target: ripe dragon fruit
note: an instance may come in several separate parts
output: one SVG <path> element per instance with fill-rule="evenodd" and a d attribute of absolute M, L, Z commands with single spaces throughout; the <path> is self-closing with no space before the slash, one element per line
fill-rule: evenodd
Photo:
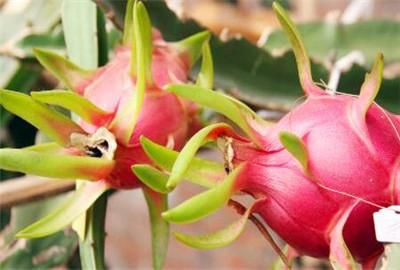
<path fill-rule="evenodd" d="M 206 31 L 177 42 L 167 43 L 156 29 L 152 30 L 149 18 L 142 2 L 128 1 L 123 45 L 117 49 L 113 58 L 108 64 L 93 71 L 84 70 L 55 53 L 36 49 L 35 54 L 42 65 L 73 91 L 57 90 L 32 92 L 31 96 L 8 90 L 0 90 L 0 103 L 6 109 L 35 126 L 55 142 L 19 149 L 0 149 L 0 168 L 47 177 L 89 180 L 84 182 L 67 202 L 47 216 L 19 232 L 18 237 L 29 238 L 46 236 L 59 230 L 72 223 L 94 203 L 99 196 L 109 189 L 130 189 L 143 186 L 130 169 L 133 164 L 151 162 L 144 153 L 139 141 L 140 136 L 144 135 L 161 144 L 176 149 L 180 149 L 188 137 L 200 128 L 196 105 L 164 90 L 164 86 L 169 83 L 184 83 L 188 81 L 191 66 L 204 51 L 203 62 L 211 61 L 208 46 L 209 35 Z M 154 201 L 154 205 L 166 210 L 166 198 L 148 190 L 146 197 Z M 81 118 L 76 122 L 45 104 L 58 106 L 71 111 Z M 199 84 L 209 84 L 212 76 L 206 69 L 200 72 Z"/>
<path fill-rule="evenodd" d="M 215 124 L 204 128 L 194 135 L 179 154 L 164 148 L 146 139 L 142 139 L 142 144 L 149 156 L 165 171 L 170 171 L 169 175 L 146 166 L 134 165 L 134 170 L 141 180 L 157 190 L 168 192 L 185 178 L 210 189 L 163 213 L 165 220 L 175 223 L 190 223 L 209 215 L 227 203 L 233 194 L 247 193 L 256 199 L 240 219 L 228 227 L 215 233 L 199 236 L 176 233 L 178 240 L 196 248 L 213 248 L 225 245 L 237 238 L 242 230 L 246 220 L 252 212 L 257 213 L 290 247 L 288 254 L 310 255 L 319 258 L 328 258 L 335 269 L 355 269 L 358 262 L 366 269 L 372 269 L 383 251 L 383 245 L 376 241 L 374 232 L 373 213 L 383 207 L 399 203 L 400 163 L 400 117 L 385 110 L 373 101 L 380 87 L 383 65 L 382 57 L 379 53 L 371 73 L 367 75 L 359 96 L 343 94 L 333 94 L 318 87 L 312 80 L 309 60 L 297 30 L 283 9 L 275 2 L 274 9 L 293 46 L 301 84 L 308 99 L 274 125 L 261 119 L 245 105 L 228 96 L 196 86 L 174 85 L 167 87 L 171 92 L 212 108 L 228 117 L 242 129 L 246 136 L 239 135 L 227 124 Z M 225 166 L 196 158 L 192 159 L 200 146 L 211 141 L 217 141 L 223 150 Z M 141 177 L 145 172 L 154 174 L 153 179 Z M 160 158 L 162 150 L 164 158 Z"/>

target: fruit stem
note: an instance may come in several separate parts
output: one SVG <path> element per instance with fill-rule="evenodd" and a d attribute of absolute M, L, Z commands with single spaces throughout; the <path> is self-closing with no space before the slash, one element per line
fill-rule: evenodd
<path fill-rule="evenodd" d="M 254 214 L 250 214 L 249 216 L 249 220 L 254 224 L 274 250 L 279 256 L 287 268 L 290 269 L 290 265 L 288 259 L 271 235 L 264 225 Z M 228 206 L 234 209 L 238 214 L 242 215 L 246 212 L 246 208 L 242 204 L 237 201 L 230 199 L 228 203 Z"/>

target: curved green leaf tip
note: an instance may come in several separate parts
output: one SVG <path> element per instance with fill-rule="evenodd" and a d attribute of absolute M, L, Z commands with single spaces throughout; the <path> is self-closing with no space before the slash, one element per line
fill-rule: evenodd
<path fill-rule="evenodd" d="M 126 145 L 128 145 L 141 111 L 141 109 L 144 99 L 146 88 L 147 87 L 152 84 L 152 72 L 151 67 L 152 63 L 152 32 L 150 20 L 144 4 L 139 1 L 134 3 L 133 8 L 133 40 L 131 46 L 131 68 L 130 72 L 132 76 L 136 76 L 135 89 L 132 89 L 131 95 L 128 102 L 119 109 L 116 116 L 110 127 L 118 129 L 117 132 L 122 136 L 122 142 Z"/>
<path fill-rule="evenodd" d="M 144 5 L 141 1 L 136 1 L 133 8 L 134 32 L 134 38 L 133 42 L 132 53 L 136 56 L 132 59 L 136 60 L 136 64 L 133 60 L 131 66 L 133 72 L 131 73 L 137 75 L 138 79 L 142 76 L 144 77 L 146 81 L 150 84 L 152 83 L 152 72 L 151 68 L 152 50 L 152 28 L 150 19 L 147 11 Z"/>
<path fill-rule="evenodd" d="M 168 221 L 174 223 L 191 223 L 200 219 L 213 213 L 226 204 L 229 199 L 236 189 L 235 184 L 238 178 L 240 172 L 242 171 L 243 165 L 240 165 L 234 170 L 220 183 L 213 188 L 206 191 L 195 196 L 176 207 L 162 214 L 163 218 Z"/>
<path fill-rule="evenodd" d="M 74 178 L 93 180 L 98 180 L 108 176 L 114 167 L 115 162 L 111 160 L 82 156 L 72 156 L 64 154 L 57 154 L 38 152 L 33 150 L 21 149 L 2 148 L 0 151 L 0 168 L 6 170 L 14 171 L 41 176 L 48 177 L 70 179 L 76 179 Z"/>
<path fill-rule="evenodd" d="M 207 31 L 202 31 L 204 32 L 197 33 L 182 40 L 174 43 L 173 44 L 174 47 L 183 54 L 187 54 L 189 59 L 189 66 L 193 66 L 196 61 L 197 61 L 204 51 L 204 46 L 209 40 L 211 36 L 211 34 Z"/>
<path fill-rule="evenodd" d="M 296 135 L 292 133 L 283 131 L 279 133 L 279 138 L 282 144 L 286 149 L 289 153 L 290 153 L 298 160 L 302 167 L 305 172 L 308 173 L 308 155 L 306 147 L 303 141 Z"/>
<path fill-rule="evenodd" d="M 313 81 L 311 72 L 310 61 L 303 43 L 299 32 L 294 24 L 285 10 L 278 2 L 273 2 L 273 8 L 283 29 L 286 33 L 291 43 L 296 60 L 299 74 L 299 79 L 303 89 L 307 94 L 314 95 L 318 95 L 324 92 L 323 90 L 314 84 Z"/>
<path fill-rule="evenodd" d="M 227 95 L 209 89 L 194 85 L 171 84 L 166 87 L 167 90 L 177 95 L 188 99 L 207 107 L 211 108 L 227 117 L 242 129 L 256 144 L 261 145 L 261 143 L 253 125 L 265 127 L 269 126 L 270 124 L 262 119 L 245 104 Z"/>
<path fill-rule="evenodd" d="M 200 249 L 212 249 L 222 247 L 227 245 L 231 243 L 238 238 L 243 231 L 248 218 L 252 211 L 255 204 L 248 208 L 241 218 L 228 226 L 216 232 L 204 235 L 189 235 L 177 232 L 174 232 L 175 237 L 180 241 L 188 246 Z"/>
<path fill-rule="evenodd" d="M 128 0 L 127 2 L 125 15 L 124 22 L 123 40 L 123 44 L 127 44 L 125 45 L 131 44 L 133 37 L 134 33 L 133 22 L 133 10 L 134 4 L 136 0 Z"/>
<path fill-rule="evenodd" d="M 200 71 L 197 78 L 196 84 L 202 87 L 211 89 L 213 87 L 214 73 L 212 56 L 210 48 L 209 42 L 207 42 L 203 45 L 202 52 L 202 61 Z"/>
<path fill-rule="evenodd" d="M 151 166 L 147 164 L 138 164 L 132 166 L 132 170 L 137 177 L 145 184 L 154 191 L 165 194 L 169 192 L 170 191 L 166 186 L 167 181 L 169 176 L 165 174 Z"/>
<path fill-rule="evenodd" d="M 203 159 L 196 157 L 194 157 L 190 162 L 185 172 L 184 177 L 186 179 L 190 182 L 209 188 L 213 187 L 219 182 L 223 180 L 226 175 L 225 170 L 223 164 Z M 164 170 L 170 172 L 173 167 L 175 162 L 179 155 L 179 152 L 170 149 L 165 146 L 159 145 L 142 136 L 140 139 L 141 144 L 147 156 L 160 167 Z"/>
<path fill-rule="evenodd" d="M 94 183 L 89 183 L 80 188 L 59 207 L 43 218 L 25 228 L 17 233 L 16 237 L 23 238 L 34 238 L 43 237 L 51 234 L 63 229 L 70 224 L 82 214 L 96 201 L 98 197 L 106 191 L 109 187 L 102 181 Z"/>
<path fill-rule="evenodd" d="M 167 188 L 171 189 L 175 188 L 178 183 L 181 182 L 189 166 L 191 161 L 194 157 L 199 148 L 207 142 L 215 140 L 220 132 L 227 130 L 231 130 L 230 126 L 224 123 L 218 123 L 204 128 L 195 134 L 187 143 L 181 151 L 174 164 L 171 170 L 170 176 L 167 183 Z"/>
<path fill-rule="evenodd" d="M 374 64 L 370 73 L 366 74 L 364 82 L 361 87 L 360 94 L 356 102 L 360 108 L 363 116 L 365 116 L 370 106 L 378 94 L 382 81 L 384 62 L 383 60 L 384 58 L 382 53 L 378 53 Z"/>
<path fill-rule="evenodd" d="M 68 145 L 70 141 L 70 134 L 74 133 L 84 133 L 81 127 L 75 123 L 69 118 L 53 109 L 50 108 L 41 103 L 37 102 L 27 95 L 14 91 L 4 89 L 0 89 L 0 104 L 8 111 L 20 117 L 45 133 L 49 137 L 61 145 Z"/>
<path fill-rule="evenodd" d="M 48 91 L 34 91 L 30 93 L 33 99 L 46 104 L 56 105 L 69 110 L 77 115 L 87 122 L 93 124 L 100 126 L 107 122 L 112 116 L 112 114 L 104 111 L 88 100 L 80 95 L 70 91 L 66 90 L 52 90 Z"/>
<path fill-rule="evenodd" d="M 87 79 L 94 75 L 95 71 L 82 69 L 82 68 L 76 65 L 62 56 L 50 51 L 38 48 L 34 48 L 33 51 L 34 54 L 40 63 L 51 73 L 59 80 L 65 84 L 69 88 L 75 90 L 76 87 Z"/>

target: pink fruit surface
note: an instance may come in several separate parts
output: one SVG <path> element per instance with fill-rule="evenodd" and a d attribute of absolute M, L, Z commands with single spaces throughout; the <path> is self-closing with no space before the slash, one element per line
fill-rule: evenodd
<path fill-rule="evenodd" d="M 298 68 L 300 82 L 306 98 L 276 123 L 270 123 L 263 120 L 244 104 L 228 96 L 206 89 L 193 86 L 174 85 L 167 88 L 172 92 L 214 109 L 223 114 L 243 130 L 246 136 L 241 138 L 228 124 L 216 124 L 203 128 L 186 144 L 173 165 L 166 187 L 173 188 L 187 175 L 195 175 L 196 170 L 188 159 L 192 158 L 197 149 L 206 142 L 218 140 L 224 156 L 226 175 L 224 180 L 215 177 L 212 189 L 202 193 L 163 213 L 163 218 L 176 223 L 189 223 L 200 219 L 226 204 L 233 195 L 246 193 L 257 199 L 239 221 L 216 233 L 199 236 L 176 233 L 177 239 L 190 246 L 198 248 L 210 248 L 222 246 L 234 240 L 243 229 L 244 221 L 251 212 L 256 213 L 289 245 L 291 254 L 307 255 L 319 258 L 329 258 L 334 269 L 354 269 L 359 262 L 365 270 L 373 268 L 383 251 L 383 244 L 376 240 L 372 213 L 391 205 L 399 204 L 400 184 L 400 129 L 399 116 L 391 113 L 374 102 L 381 84 L 383 69 L 383 56 L 379 53 L 371 72 L 367 74 L 358 96 L 341 93 L 319 87 L 312 79 L 310 62 L 298 32 L 284 10 L 276 2 L 273 7 L 292 44 Z M 215 171 L 213 166 L 198 172 Z M 190 97 L 194 90 L 199 96 Z M 197 204 L 208 200 L 200 208 Z"/>

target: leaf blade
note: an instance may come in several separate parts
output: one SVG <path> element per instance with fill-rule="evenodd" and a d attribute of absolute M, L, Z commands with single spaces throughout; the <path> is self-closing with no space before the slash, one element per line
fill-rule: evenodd
<path fill-rule="evenodd" d="M 226 175 L 225 170 L 223 164 L 220 163 L 202 159 L 195 156 L 190 162 L 184 176 L 187 180 L 193 183 L 209 188 L 213 187 L 219 182 L 223 180 Z M 149 158 L 159 166 L 163 169 L 170 172 L 177 158 L 178 158 L 179 152 L 169 149 L 163 146 L 159 145 L 144 137 L 141 137 L 140 141 L 143 148 Z"/>
<path fill-rule="evenodd" d="M 76 124 L 67 117 L 58 112 L 43 105 L 33 100 L 30 96 L 20 93 L 3 89 L 0 89 L 0 103 L 4 108 L 27 121 L 42 131 L 48 136 L 57 142 L 62 145 L 67 145 L 70 140 L 70 134 L 75 133 L 84 133 L 81 127 Z"/>
<path fill-rule="evenodd" d="M 245 212 L 239 219 L 228 226 L 222 229 L 215 232 L 209 234 L 199 235 L 189 235 L 177 232 L 174 232 L 175 237 L 181 242 L 191 247 L 201 249 L 213 249 L 221 247 L 228 245 L 238 238 L 244 229 L 249 216 L 252 213 L 253 209 L 257 202 L 254 202 Z"/>
<path fill-rule="evenodd" d="M 156 270 L 162 269 L 167 254 L 169 239 L 169 223 L 161 218 L 161 213 L 168 209 L 168 200 L 167 195 L 156 193 L 147 189 L 143 189 L 143 191 L 146 201 L 148 207 L 151 227 L 152 243 L 152 254 L 153 268 Z"/>
<path fill-rule="evenodd" d="M 213 188 L 201 193 L 182 203 L 174 208 L 167 211 L 162 214 L 163 218 L 169 222 L 176 223 L 181 223 L 185 224 L 194 222 L 200 219 L 213 213 L 226 204 L 230 197 L 235 191 L 235 185 L 237 178 L 244 167 L 244 165 L 242 164 L 232 171 L 224 180 Z"/>
<path fill-rule="evenodd" d="M 33 99 L 46 104 L 55 105 L 62 107 L 71 111 L 79 116 L 84 120 L 89 123 L 99 126 L 101 126 L 108 122 L 111 118 L 113 114 L 104 111 L 88 100 L 81 96 L 73 92 L 65 90 L 52 90 L 48 91 L 34 91 L 30 93 Z"/>
<path fill-rule="evenodd" d="M 80 84 L 94 75 L 94 71 L 82 69 L 74 63 L 55 53 L 44 49 L 34 48 L 33 50 L 34 54 L 39 62 L 60 81 L 64 83 L 68 88 L 77 91 L 77 88 Z"/>
<path fill-rule="evenodd" d="M 182 149 L 173 166 L 171 170 L 170 176 L 167 183 L 167 188 L 171 189 L 175 187 L 183 178 L 190 164 L 190 162 L 194 157 L 199 148 L 206 143 L 214 140 L 220 136 L 224 134 L 235 134 L 229 125 L 222 123 L 218 123 L 206 127 L 202 129 L 193 136 Z"/>
<path fill-rule="evenodd" d="M 23 149 L 2 148 L 0 151 L 0 168 L 7 170 L 15 171 L 47 177 L 71 179 L 77 178 L 95 180 L 101 179 L 107 176 L 112 170 L 114 166 L 114 161 L 104 159 L 88 157 L 44 153 Z"/>
<path fill-rule="evenodd" d="M 169 176 L 159 171 L 151 166 L 147 164 L 137 164 L 133 166 L 132 165 L 132 170 L 139 179 L 150 188 L 155 191 L 164 194 L 168 193 L 170 191 L 166 188 L 166 184 Z"/>
<path fill-rule="evenodd" d="M 76 191 L 75 194 L 59 207 L 42 219 L 21 230 L 16 236 L 20 238 L 34 238 L 46 236 L 62 229 L 70 224 L 90 207 L 100 195 L 104 193 L 109 187 L 102 181 L 86 185 L 82 188 Z"/>
<path fill-rule="evenodd" d="M 279 133 L 279 138 L 281 142 L 288 152 L 293 155 L 300 164 L 305 172 L 308 173 L 308 162 L 309 160 L 307 150 L 304 142 L 296 135 L 290 132 L 283 131 Z"/>

